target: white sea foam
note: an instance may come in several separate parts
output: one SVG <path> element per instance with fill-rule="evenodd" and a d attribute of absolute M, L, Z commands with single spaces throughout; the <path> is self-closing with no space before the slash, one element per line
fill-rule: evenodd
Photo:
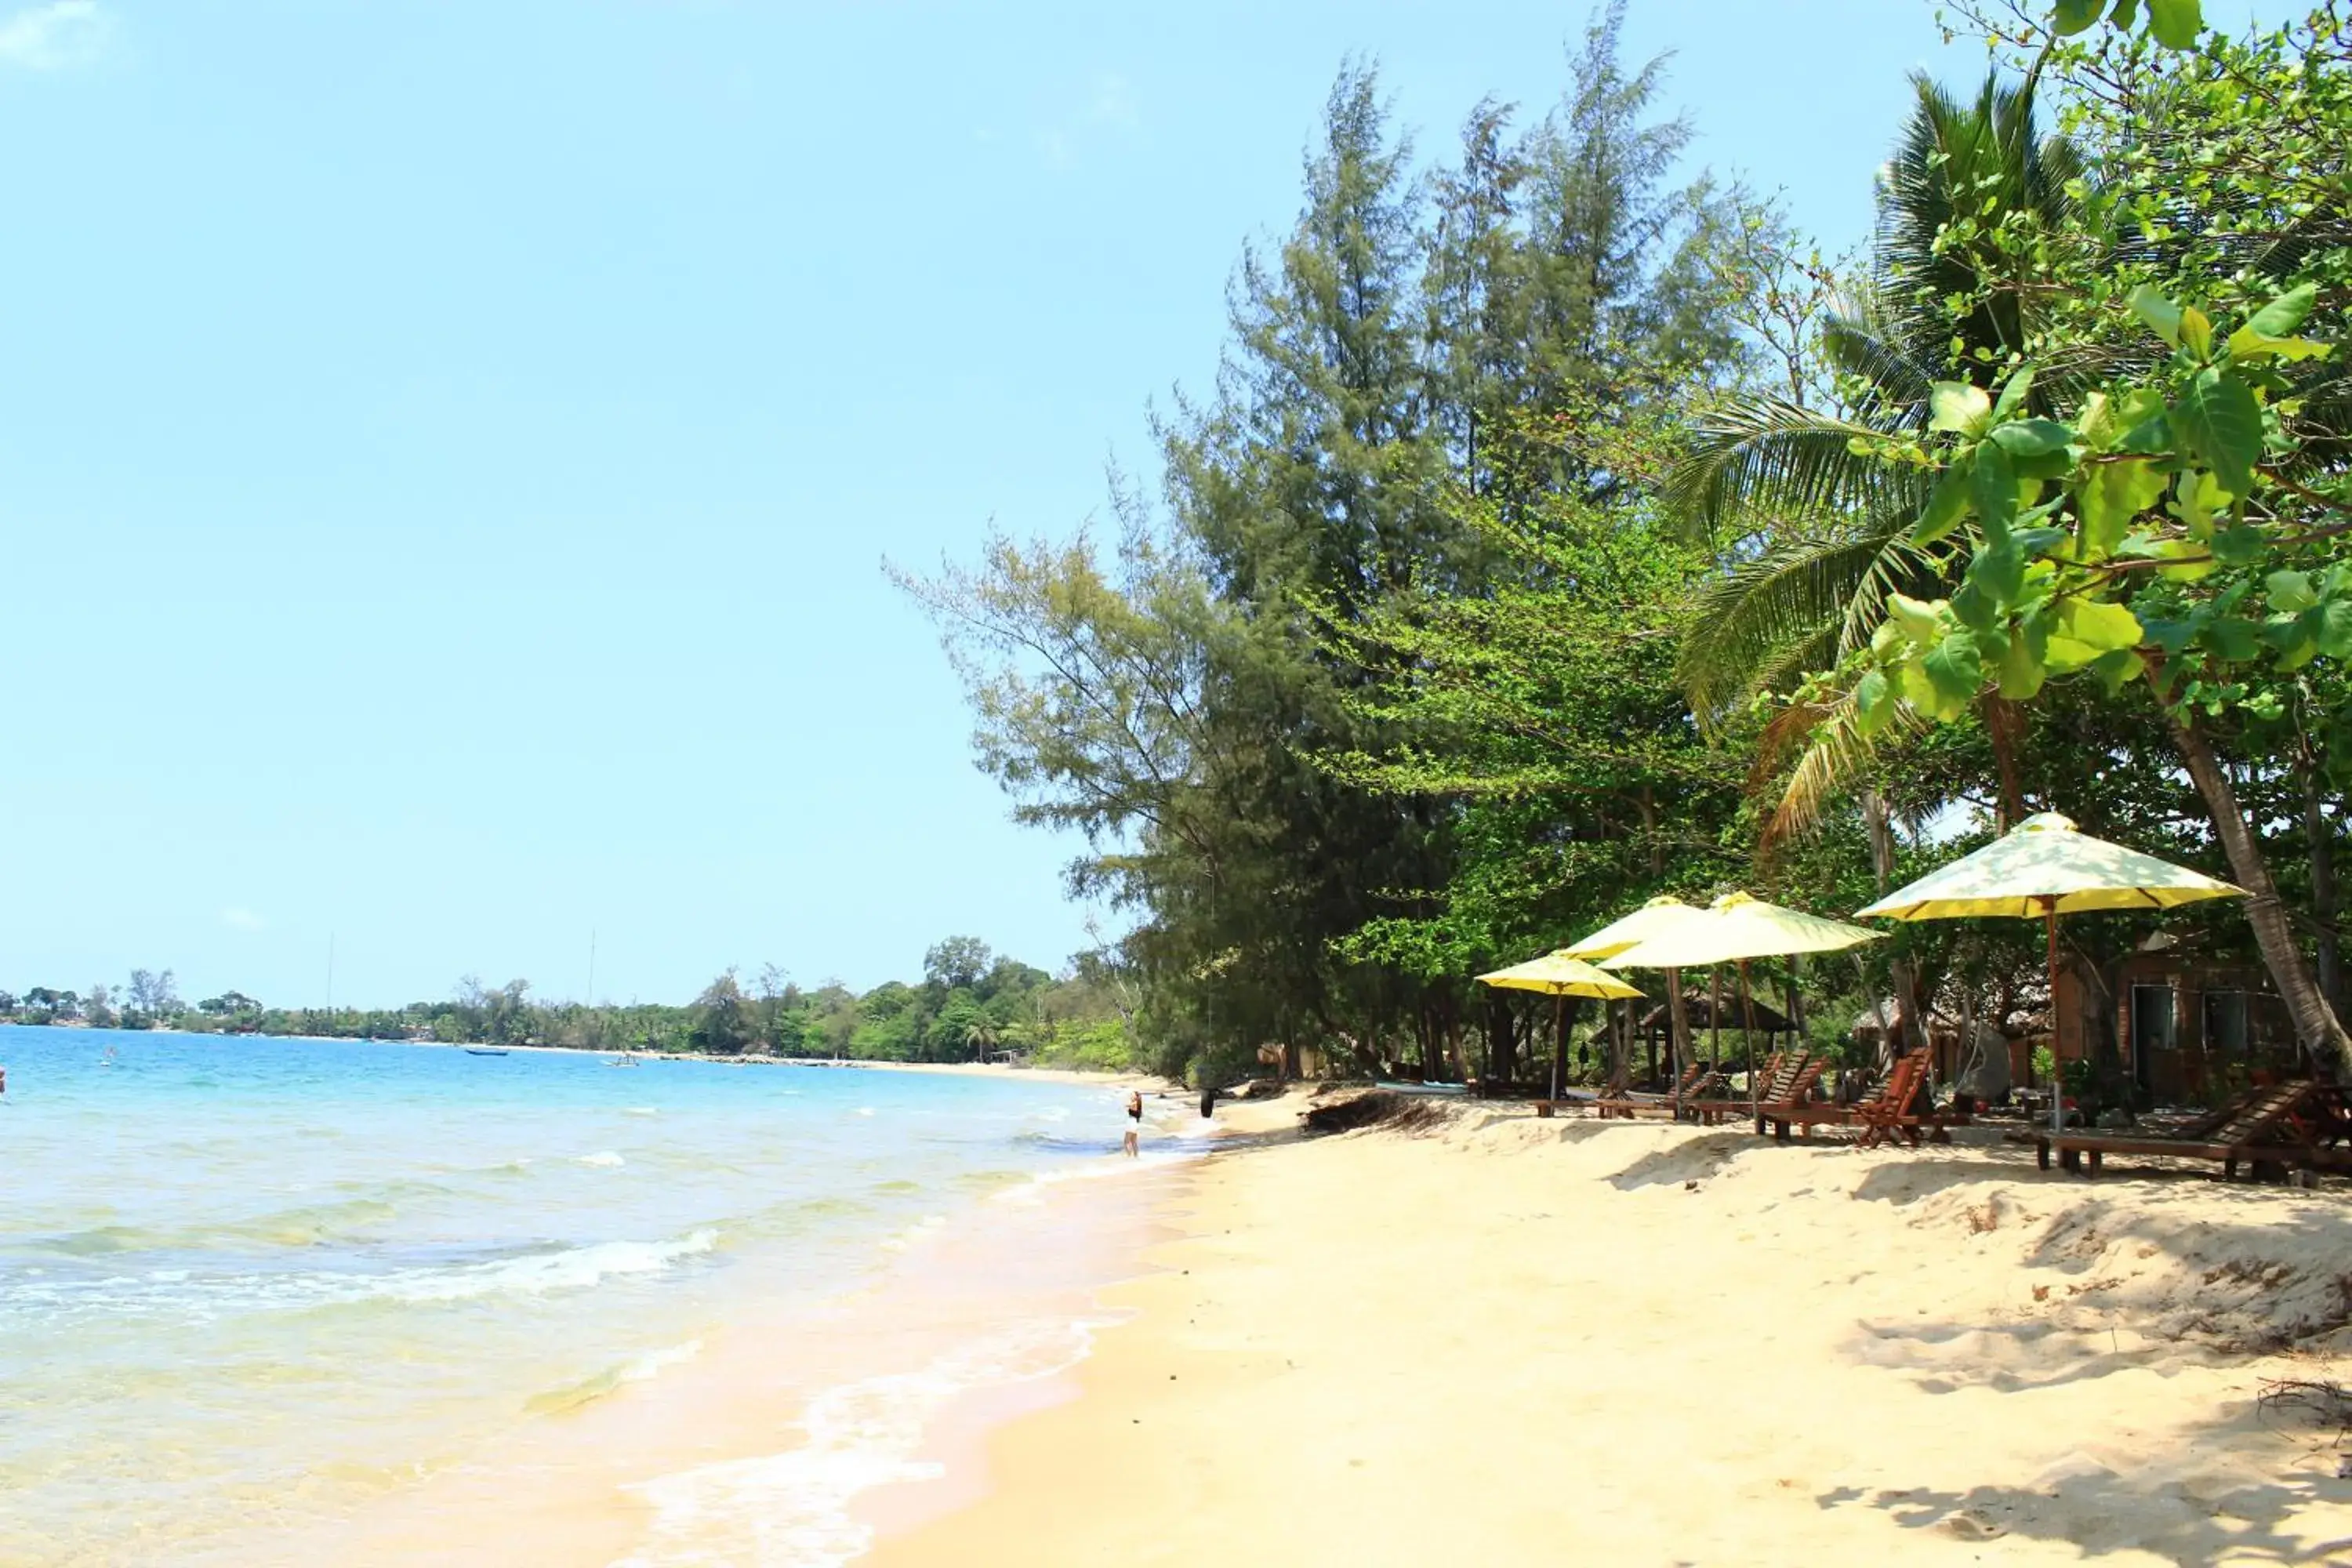
<path fill-rule="evenodd" d="M 525 1410 L 536 1414 L 548 1414 L 575 1409 L 607 1395 L 625 1385 L 653 1380 L 667 1368 L 694 1359 L 702 1349 L 699 1339 L 647 1352 L 573 1384 L 539 1395 L 527 1403 Z"/>
<path fill-rule="evenodd" d="M 930 1215 L 913 1224 L 894 1237 L 886 1239 L 878 1245 L 885 1250 L 902 1251 L 935 1235 L 947 1226 L 945 1215 Z"/>
<path fill-rule="evenodd" d="M 605 1279 L 662 1272 L 685 1258 L 714 1250 L 719 1241 L 717 1230 L 702 1227 L 681 1238 L 659 1242 L 614 1241 L 451 1267 L 400 1268 L 380 1273 L 156 1270 L 144 1277 L 118 1276 L 79 1280 L 16 1284 L 0 1301 L 0 1309 L 53 1320 L 100 1317 L 207 1321 L 240 1312 L 301 1310 L 371 1301 L 428 1303 L 467 1300 L 504 1294 L 537 1295 L 589 1289 Z"/>
<path fill-rule="evenodd" d="M 632 1106 L 624 1108 L 624 1113 L 634 1116 L 652 1117 L 658 1114 L 657 1108 L 651 1106 Z"/>
<path fill-rule="evenodd" d="M 1062 1183 L 1081 1180 L 1118 1179 L 1151 1170 L 1200 1159 L 1208 1152 L 1202 1147 L 1171 1149 L 1146 1147 L 1134 1160 L 1108 1154 L 1092 1161 L 1033 1173 L 1026 1180 L 992 1194 L 992 1201 L 1010 1205 L 1033 1205 L 1042 1200 L 1045 1194 Z"/>
<path fill-rule="evenodd" d="M 636 1487 L 656 1510 L 646 1546 L 612 1568 L 839 1568 L 871 1547 L 872 1529 L 851 1516 L 850 1503 L 872 1487 L 936 1478 L 942 1467 L 918 1458 L 927 1428 L 950 1402 L 963 1393 L 1052 1376 L 1085 1358 L 1098 1323 L 1081 1320 L 1038 1320 L 1015 1324 L 942 1355 L 919 1372 L 877 1377 L 828 1391 L 813 1400 L 800 1425 L 808 1436 L 805 1446 L 782 1454 L 711 1465 L 664 1477 Z"/>
<path fill-rule="evenodd" d="M 587 1166 L 604 1168 L 618 1168 L 625 1165 L 625 1159 L 616 1152 L 602 1151 L 578 1157 L 576 1163 Z"/>
<path fill-rule="evenodd" d="M 697 1339 L 648 1352 L 626 1364 L 618 1375 L 621 1383 L 635 1383 L 651 1380 L 668 1368 L 692 1361 L 701 1352 L 702 1341 Z"/>
<path fill-rule="evenodd" d="M 445 1270 L 403 1271 L 381 1295 L 410 1302 L 461 1300 L 504 1293 L 536 1295 L 592 1286 L 607 1278 L 660 1272 L 684 1258 L 712 1251 L 719 1240 L 717 1231 L 703 1227 L 680 1239 L 664 1242 L 610 1242 Z"/>

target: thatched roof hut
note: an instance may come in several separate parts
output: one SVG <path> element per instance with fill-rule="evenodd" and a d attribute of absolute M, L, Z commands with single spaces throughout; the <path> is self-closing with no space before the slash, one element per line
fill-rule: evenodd
<path fill-rule="evenodd" d="M 1726 992 L 1721 1026 L 1726 1032 L 1741 1029 L 1745 1018 L 1752 1016 L 1753 1026 L 1759 1034 L 1771 1035 L 1794 1032 L 1796 1026 L 1786 1015 L 1760 999 L 1752 999 L 1744 1010 L 1738 994 Z M 1695 1031 L 1712 1029 L 1716 1026 L 1709 993 L 1685 988 L 1684 993 L 1689 1026 Z M 1638 1027 L 1643 1034 L 1663 1034 L 1669 1028 L 1668 1007 L 1662 1002 L 1639 1019 Z"/>

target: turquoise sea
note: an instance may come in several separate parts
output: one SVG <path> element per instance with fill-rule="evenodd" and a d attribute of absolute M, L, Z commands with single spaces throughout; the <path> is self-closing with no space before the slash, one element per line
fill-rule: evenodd
<path fill-rule="evenodd" d="M 452 1047 L 0 1027 L 0 1563 L 265 1562 L 430 1485 L 509 1497 L 502 1461 L 630 1489 L 653 1522 L 616 1562 L 840 1563 L 865 1542 L 850 1505 L 860 1489 L 915 1476 L 925 1416 L 959 1387 L 1050 1372 L 1084 1350 L 1084 1323 L 964 1300 L 954 1332 L 881 1334 L 879 1323 L 940 1330 L 890 1282 L 923 1253 L 985 1258 L 990 1226 L 1016 1226 L 1022 1200 L 1065 1177 L 1119 1171 L 1120 1097 L 1113 1090 L 1021 1079 L 656 1060 L 619 1068 L 594 1055 L 523 1051 L 487 1058 Z M 653 1386 L 716 1354 L 738 1358 L 703 1381 L 749 1390 L 755 1350 L 778 1365 L 757 1408 L 695 1416 L 702 1468 L 666 1469 Z M 633 1399 L 634 1476 L 609 1440 L 565 1471 L 557 1440 L 613 1397 Z M 1013 1242 L 1032 1266 L 1055 1227 Z M 1084 1282 L 1065 1268 L 1034 1300 Z"/>

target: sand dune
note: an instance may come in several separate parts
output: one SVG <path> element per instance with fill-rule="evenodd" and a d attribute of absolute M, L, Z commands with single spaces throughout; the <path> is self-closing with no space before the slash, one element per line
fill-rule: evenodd
<path fill-rule="evenodd" d="M 1736 1131 L 1540 1120 L 1469 1106 L 1421 1136 L 1378 1131 L 1227 1152 L 1207 1164 L 1169 1217 L 1186 1236 L 1154 1255 L 1162 1271 L 1114 1293 L 1139 1316 L 1104 1335 L 1076 1402 L 1003 1428 L 992 1447 L 992 1496 L 880 1548 L 881 1565 L 1136 1563 L 2352 1563 L 2352 1479 L 2339 1479 L 2336 1434 L 2302 1415 L 2256 1407 L 2265 1379 L 2352 1379 L 2352 1208 L 2340 1184 L 2315 1193 L 2182 1177 L 2098 1181 L 2045 1173 L 1979 1131 L 1955 1149 L 1864 1152 L 1835 1143 L 1776 1148 Z"/>

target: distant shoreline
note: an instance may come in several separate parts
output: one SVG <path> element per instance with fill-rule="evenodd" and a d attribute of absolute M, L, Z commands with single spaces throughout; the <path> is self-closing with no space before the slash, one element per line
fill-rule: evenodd
<path fill-rule="evenodd" d="M 1108 1088 L 1172 1089 L 1172 1080 L 1152 1073 L 1064 1068 L 1017 1067 L 1005 1064 L 908 1062 L 872 1059 L 778 1056 L 757 1052 L 729 1056 L 702 1053 L 637 1051 L 624 1047 L 595 1047 L 351 1037 L 166 1029 L 129 1029 L 93 1026 L 83 1020 L 32 1026 L 17 1019 L 0 1019 L 0 1026 L 69 1029 L 111 1034 L 171 1036 L 175 1037 L 230 1040 L 244 1039 L 333 1044 L 360 1043 L 461 1050 L 563 1054 L 607 1058 L 627 1056 L 642 1061 L 866 1069 L 938 1075 L 1011 1079 Z"/>

